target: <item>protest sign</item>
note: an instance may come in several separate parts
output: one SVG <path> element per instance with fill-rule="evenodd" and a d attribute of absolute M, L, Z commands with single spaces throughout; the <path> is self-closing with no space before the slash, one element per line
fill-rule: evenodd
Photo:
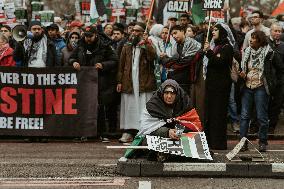
<path fill-rule="evenodd" d="M 168 4 L 167 8 L 168 12 L 181 12 L 186 13 L 184 12 L 189 12 L 192 6 L 192 2 L 194 1 L 191 0 L 169 0 L 168 3 Z"/>
<path fill-rule="evenodd" d="M 73 68 L 28 68 L 0 67 L 0 125 L 1 135 L 39 136 L 96 136 L 97 104 L 97 71 L 93 68 L 82 68 L 80 72 L 76 72 Z"/>
<path fill-rule="evenodd" d="M 203 10 L 222 10 L 224 5 L 224 1 L 226 0 L 204 0 L 203 5 Z"/>

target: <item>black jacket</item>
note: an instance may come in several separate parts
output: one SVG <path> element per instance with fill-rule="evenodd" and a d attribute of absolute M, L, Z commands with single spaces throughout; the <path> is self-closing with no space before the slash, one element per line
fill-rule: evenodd
<path fill-rule="evenodd" d="M 276 91 L 277 90 L 284 90 L 282 89 L 278 89 L 278 86 L 283 86 L 284 82 L 284 65 L 279 54 L 274 51 L 271 51 L 266 55 L 264 65 L 264 82 L 266 89 L 266 90 L 269 95 L 273 95 Z"/>
<path fill-rule="evenodd" d="M 92 48 L 86 44 L 84 38 L 79 42 L 78 47 L 74 50 L 69 59 L 69 65 L 72 66 L 74 62 L 78 62 L 82 66 L 95 66 L 96 63 L 101 63 L 104 69 L 98 71 L 98 77 L 99 97 L 98 99 L 100 104 L 108 104 L 113 102 L 117 98 L 116 89 L 117 81 L 116 83 L 116 78 L 118 66 L 118 60 L 115 52 L 111 49 L 110 43 L 106 43 L 106 41 L 98 37 L 96 41 L 91 46 Z M 87 55 L 87 51 L 90 51 L 92 54 Z"/>
<path fill-rule="evenodd" d="M 29 50 L 25 50 L 23 44 L 23 43 L 19 42 L 21 43 L 16 43 L 16 46 L 14 50 L 13 55 L 15 61 L 22 61 L 21 66 L 28 67 L 29 54 Z M 54 44 L 51 40 L 47 39 L 47 56 L 46 67 L 60 66 L 58 62 L 57 64 L 56 57 L 56 48 Z"/>

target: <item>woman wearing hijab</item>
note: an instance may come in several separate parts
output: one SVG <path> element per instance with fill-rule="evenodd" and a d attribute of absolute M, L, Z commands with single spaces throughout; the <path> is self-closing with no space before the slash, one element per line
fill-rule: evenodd
<path fill-rule="evenodd" d="M 206 41 L 204 47 L 205 57 L 207 60 L 204 67 L 204 76 L 206 79 L 205 104 L 205 113 L 206 111 L 205 120 L 205 132 L 208 140 L 209 148 L 217 150 L 227 150 L 227 114 L 229 98 L 232 80 L 231 81 L 230 70 L 233 58 L 233 53 L 234 39 L 230 30 L 228 26 L 224 24 L 216 24 L 213 28 L 211 45 Z"/>
<path fill-rule="evenodd" d="M 192 108 L 189 98 L 187 94 L 179 85 L 175 80 L 169 79 L 162 83 L 160 87 L 146 104 L 146 107 L 143 112 L 141 118 L 140 122 L 141 128 L 137 135 L 144 135 L 148 134 L 167 138 L 178 139 L 176 134 L 175 123 L 166 123 L 166 120 L 179 116 L 183 114 Z M 157 125 L 157 121 L 159 122 Z"/>
<path fill-rule="evenodd" d="M 169 79 L 163 83 L 146 104 L 146 107 L 142 113 L 140 121 L 140 130 L 136 136 L 133 145 L 138 145 L 146 143 L 145 135 L 149 135 L 158 136 L 166 138 L 170 138 L 174 140 L 179 140 L 180 136 L 177 134 L 177 130 L 175 128 L 176 123 L 173 121 L 168 121 L 174 118 L 183 114 L 192 108 L 189 98 L 187 94 L 179 85 L 175 80 Z M 148 160 L 152 160 L 165 161 L 168 155 L 163 153 L 158 153 L 154 151 L 148 151 Z M 125 157 L 133 157 L 134 150 L 126 150 Z M 139 150 L 134 156 L 141 153 Z"/>
<path fill-rule="evenodd" d="M 278 53 L 274 53 L 272 49 L 268 44 L 265 33 L 261 31 L 256 31 L 251 34 L 250 45 L 247 49 L 244 50 L 244 55 L 241 64 L 242 71 L 239 76 L 244 79 L 245 86 L 242 90 L 242 104 L 240 126 L 240 137 L 247 137 L 249 125 L 249 122 L 251 118 L 251 111 L 253 107 L 253 100 L 256 110 L 257 120 L 260 126 L 259 129 L 259 151 L 265 152 L 268 144 L 267 142 L 268 134 L 269 123 L 268 118 L 268 107 L 269 95 L 273 95 L 276 90 L 283 90 L 276 88 L 277 84 L 283 83 L 284 69 L 282 62 L 279 58 Z M 243 152 L 249 149 L 246 142 L 242 149 Z"/>

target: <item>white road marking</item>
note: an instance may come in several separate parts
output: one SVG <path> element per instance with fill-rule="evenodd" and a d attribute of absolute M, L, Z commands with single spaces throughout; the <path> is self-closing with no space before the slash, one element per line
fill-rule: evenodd
<path fill-rule="evenodd" d="M 151 181 L 139 181 L 139 185 L 138 189 L 151 189 Z"/>
<path fill-rule="evenodd" d="M 222 172 L 226 171 L 226 163 L 164 163 L 163 171 L 186 171 L 190 172 L 197 171 L 222 171 Z"/>
<path fill-rule="evenodd" d="M 284 172 L 284 163 L 272 163 L 272 172 Z"/>
<path fill-rule="evenodd" d="M 60 186 L 124 186 L 126 181 L 126 179 L 131 179 L 128 177 L 83 177 L 81 178 L 0 178 L 1 186 L 2 187 L 6 186 L 9 187 L 24 187 L 49 186 L 53 187 Z"/>

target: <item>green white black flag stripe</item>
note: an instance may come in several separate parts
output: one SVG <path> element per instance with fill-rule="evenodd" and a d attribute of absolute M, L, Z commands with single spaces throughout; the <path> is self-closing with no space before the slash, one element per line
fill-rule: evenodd
<path fill-rule="evenodd" d="M 152 136 L 146 135 L 147 142 L 148 146 L 148 149 L 160 152 L 183 156 L 200 159 L 204 159 L 213 160 L 210 154 L 205 134 L 204 132 L 197 132 L 193 133 L 188 133 L 182 136 L 180 140 L 178 141 L 173 140 L 169 138 L 164 138 L 156 136 Z"/>

